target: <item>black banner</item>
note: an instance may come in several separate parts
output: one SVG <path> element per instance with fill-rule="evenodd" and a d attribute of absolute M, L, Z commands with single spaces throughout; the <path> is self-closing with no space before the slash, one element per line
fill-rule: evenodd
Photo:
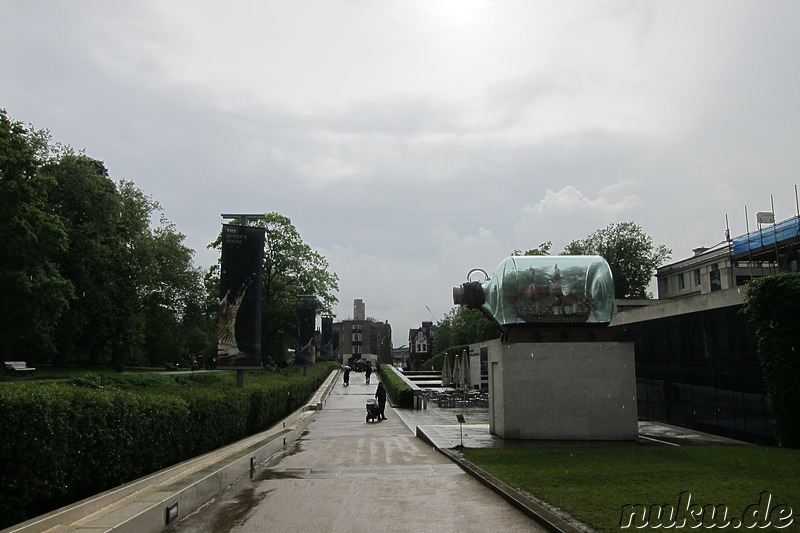
<path fill-rule="evenodd" d="M 333 317 L 329 316 L 323 316 L 321 319 L 321 340 L 320 359 L 330 361 L 336 360 L 338 355 L 338 345 L 333 345 Z"/>
<path fill-rule="evenodd" d="M 315 330 L 316 308 L 317 304 L 315 296 L 302 295 L 297 297 L 296 305 L 297 315 L 297 330 L 295 350 L 295 360 L 294 364 L 297 366 L 314 366 L 316 357 Z"/>
<path fill-rule="evenodd" d="M 264 243 L 264 228 L 234 225 L 223 225 L 222 242 L 222 258 L 220 287 L 217 368 L 240 369 L 262 368 L 261 341 L 261 277 Z"/>

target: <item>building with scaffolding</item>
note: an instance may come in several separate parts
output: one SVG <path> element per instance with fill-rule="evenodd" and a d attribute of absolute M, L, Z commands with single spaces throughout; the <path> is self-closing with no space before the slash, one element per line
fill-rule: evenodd
<path fill-rule="evenodd" d="M 759 229 L 738 237 L 730 238 L 710 248 L 696 248 L 692 257 L 657 268 L 656 274 L 659 300 L 688 297 L 741 286 L 751 279 L 784 272 L 799 272 L 798 256 L 800 245 L 800 217 L 796 216 L 775 224 L 773 213 L 757 213 Z"/>

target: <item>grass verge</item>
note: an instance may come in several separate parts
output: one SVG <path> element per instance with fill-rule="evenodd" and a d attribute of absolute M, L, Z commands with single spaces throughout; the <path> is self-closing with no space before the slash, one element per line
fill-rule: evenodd
<path fill-rule="evenodd" d="M 658 522 L 650 511 L 671 504 L 680 511 L 679 501 L 685 503 L 689 494 L 693 505 L 716 507 L 717 516 L 711 518 L 709 507 L 701 515 L 704 521 L 698 528 L 714 527 L 718 530 L 734 530 L 738 520 L 745 519 L 738 529 L 748 530 L 748 524 L 757 523 L 754 529 L 761 531 L 790 531 L 798 527 L 799 519 L 781 530 L 775 526 L 787 523 L 779 520 L 780 504 L 800 512 L 800 485 L 796 482 L 800 469 L 800 450 L 754 446 L 599 446 L 595 447 L 561 447 L 460 449 L 465 458 L 515 488 L 526 492 L 568 513 L 598 531 L 620 531 L 632 511 L 648 513 L 649 520 L 635 522 L 628 530 L 636 530 L 636 524 L 649 524 L 637 530 L 654 530 Z M 765 511 L 762 495 L 771 495 L 770 509 Z M 725 520 L 719 513 L 724 509 L 716 506 L 725 506 L 729 528 L 724 528 Z M 689 514 L 686 531 L 693 525 Z M 771 520 L 773 528 L 762 527 Z M 670 525 L 667 519 L 660 530 Z M 627 508 L 638 504 L 643 507 Z"/>

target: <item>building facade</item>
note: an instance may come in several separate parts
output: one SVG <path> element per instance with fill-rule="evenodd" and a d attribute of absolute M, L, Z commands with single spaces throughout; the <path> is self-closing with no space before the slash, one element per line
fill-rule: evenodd
<path fill-rule="evenodd" d="M 709 293 L 741 286 L 751 279 L 783 272 L 798 272 L 798 251 L 800 247 L 800 217 L 795 217 L 776 224 L 760 225 L 758 230 L 732 239 L 728 239 L 710 248 L 696 248 L 692 257 L 657 268 L 656 274 L 659 299 L 673 299 Z"/>
<path fill-rule="evenodd" d="M 433 343 L 434 337 L 437 327 L 430 321 L 423 321 L 420 328 L 409 329 L 409 351 L 408 368 L 411 370 L 419 370 L 421 365 L 433 356 Z"/>
<path fill-rule="evenodd" d="M 403 369 L 408 368 L 409 351 L 408 346 L 404 345 L 393 349 L 393 365 L 397 368 Z"/>
<path fill-rule="evenodd" d="M 391 325 L 387 322 L 380 322 L 366 315 L 363 300 L 357 298 L 354 302 L 354 318 L 341 321 L 333 324 L 333 331 L 338 334 L 339 360 L 342 364 L 353 365 L 356 360 L 369 360 L 374 368 L 380 364 L 393 364 Z"/>

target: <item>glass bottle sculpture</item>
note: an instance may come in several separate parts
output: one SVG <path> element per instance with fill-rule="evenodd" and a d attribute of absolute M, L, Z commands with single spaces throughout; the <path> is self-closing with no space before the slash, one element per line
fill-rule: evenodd
<path fill-rule="evenodd" d="M 453 300 L 455 304 L 481 310 L 501 325 L 526 324 L 567 324 L 584 323 L 601 324 L 610 322 L 614 311 L 614 288 L 612 274 L 608 263 L 601 256 L 512 256 L 505 259 L 498 265 L 493 274 L 482 283 L 469 281 L 453 289 Z"/>

